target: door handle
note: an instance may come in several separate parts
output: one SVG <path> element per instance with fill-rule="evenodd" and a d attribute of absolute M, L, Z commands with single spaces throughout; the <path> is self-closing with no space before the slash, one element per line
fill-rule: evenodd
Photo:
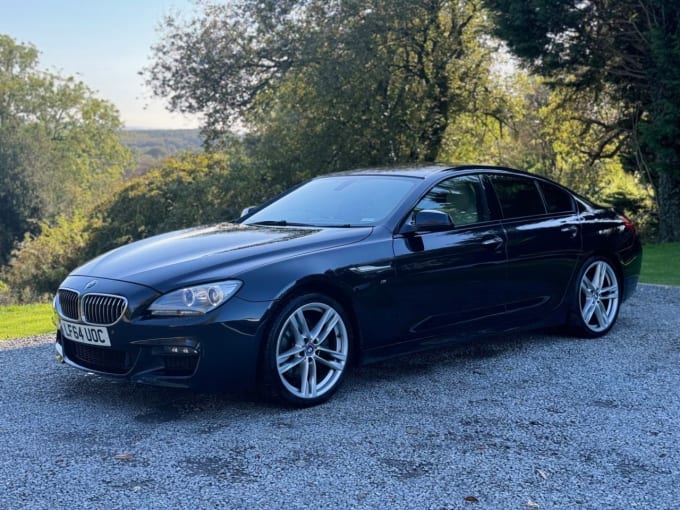
<path fill-rule="evenodd" d="M 498 249 L 503 245 L 504 241 L 501 237 L 497 236 L 492 236 L 494 237 L 487 238 L 482 241 L 482 245 L 486 248 L 491 249 Z"/>
<path fill-rule="evenodd" d="M 572 238 L 576 237 L 576 236 L 578 232 L 578 227 L 574 225 L 569 225 L 571 226 L 565 226 L 561 228 L 561 232 L 568 233 L 569 233 Z"/>

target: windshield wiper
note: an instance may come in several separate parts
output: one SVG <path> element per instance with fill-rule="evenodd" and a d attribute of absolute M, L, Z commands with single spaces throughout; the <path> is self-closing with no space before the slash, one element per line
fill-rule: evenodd
<path fill-rule="evenodd" d="M 282 226 L 286 226 L 289 224 L 284 220 L 264 220 L 266 221 L 261 221 L 250 223 L 252 225 L 265 225 Z"/>
<path fill-rule="evenodd" d="M 285 220 L 264 220 L 262 221 L 254 222 L 248 224 L 252 225 L 275 226 L 294 226 L 309 227 L 313 227 L 314 225 L 303 223 L 293 222 L 289 222 Z"/>

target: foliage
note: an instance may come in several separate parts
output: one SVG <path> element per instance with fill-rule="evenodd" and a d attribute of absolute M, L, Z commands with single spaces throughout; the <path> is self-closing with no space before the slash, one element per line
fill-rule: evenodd
<path fill-rule="evenodd" d="M 434 160 L 485 162 L 518 167 L 548 176 L 595 200 L 625 210 L 647 235 L 655 229 L 657 199 L 662 238 L 673 238 L 675 222 L 680 223 L 680 191 L 677 174 L 679 117 L 677 7 L 658 0 L 623 0 L 605 12 L 603 0 L 589 2 L 526 0 L 368 0 L 236 0 L 225 3 L 200 1 L 197 16 L 186 21 L 169 16 L 145 77 L 157 94 L 169 99 L 174 110 L 203 113 L 207 152 L 163 158 L 180 148 L 195 149 L 197 132 L 122 132 L 115 107 L 98 99 L 81 82 L 37 70 L 37 49 L 0 35 L 0 264 L 8 260 L 13 243 L 12 262 L 0 275 L 19 298 L 30 299 L 53 291 L 61 276 L 84 260 L 121 244 L 169 230 L 238 217 L 241 208 L 258 203 L 308 176 L 355 167 Z M 541 80 L 506 62 L 502 47 L 490 36 L 492 17 L 511 51 L 548 78 Z M 133 149 L 142 166 L 123 187 L 119 178 L 130 165 L 130 154 L 121 141 Z M 491 19 L 481 2 L 493 8 Z"/>
<path fill-rule="evenodd" d="M 31 304 L 24 305 L 0 306 L 0 340 L 19 338 L 55 332 L 56 328 L 52 320 L 52 308 L 51 304 Z"/>
<path fill-rule="evenodd" d="M 205 152 L 198 154 L 187 153 L 165 160 L 161 166 L 151 170 L 141 177 L 132 180 L 108 200 L 96 209 L 89 227 L 90 237 L 84 255 L 88 258 L 126 243 L 168 231 L 203 224 L 226 221 L 239 217 L 243 200 L 250 196 L 244 188 L 246 182 L 238 180 L 239 171 L 236 163 L 230 168 L 226 154 Z"/>
<path fill-rule="evenodd" d="M 618 136 L 609 136 L 606 125 L 618 116 L 618 106 L 602 98 L 595 103 L 589 94 L 581 94 L 563 87 L 554 87 L 549 90 L 542 82 L 538 81 L 529 86 L 525 106 L 520 109 L 522 116 L 514 123 L 515 147 L 521 147 L 521 151 L 515 155 L 510 164 L 549 177 L 597 202 L 614 207 L 630 215 L 647 235 L 655 233 L 654 198 L 653 190 L 637 176 L 625 172 L 618 152 L 624 138 Z M 605 153 L 610 155 L 606 158 L 600 157 Z"/>
<path fill-rule="evenodd" d="M 550 77 L 552 81 L 590 95 L 595 99 L 607 96 L 619 104 L 619 117 L 604 125 L 603 143 L 623 135 L 626 143 L 619 146 L 628 157 L 626 162 L 655 186 L 659 217 L 659 235 L 662 240 L 680 240 L 680 66 L 680 3 L 663 0 L 624 0 L 617 2 L 602 0 L 579 2 L 572 0 L 484 0 L 494 14 L 497 35 L 507 41 L 511 51 L 537 71 Z"/>
<path fill-rule="evenodd" d="M 124 168 L 131 161 L 129 151 L 119 143 L 117 133 L 121 125 L 117 111 L 112 104 L 96 98 L 84 84 L 69 77 L 63 77 L 38 70 L 38 52 L 33 46 L 17 44 L 11 37 L 0 34 L 0 264 L 7 261 L 13 243 L 22 238 L 25 232 L 37 233 L 41 221 L 51 221 L 59 215 L 68 215 L 79 209 L 87 209 L 105 195 L 120 178 Z"/>
<path fill-rule="evenodd" d="M 11 298 L 11 289 L 4 281 L 0 280 L 0 306 L 6 305 L 10 302 Z"/>
<path fill-rule="evenodd" d="M 39 235 L 27 234 L 0 275 L 12 291 L 4 297 L 14 302 L 28 302 L 45 299 L 55 292 L 59 284 L 71 270 L 93 257 L 123 244 L 168 231 L 204 224 L 231 220 L 239 216 L 242 208 L 258 203 L 275 192 L 266 188 L 266 182 L 256 181 L 259 177 L 257 172 L 245 170 L 249 166 L 235 150 L 229 157 L 223 153 L 185 153 L 169 159 L 143 176 L 133 179 L 86 215 L 78 213 L 70 217 L 59 216 L 54 224 L 42 222 Z"/>
<path fill-rule="evenodd" d="M 12 246 L 15 240 L 25 232 L 36 227 L 32 223 L 33 219 L 39 217 L 43 208 L 39 190 L 33 185 L 32 172 L 38 172 L 47 166 L 47 161 L 39 150 L 40 140 L 31 141 L 28 137 L 19 132 L 11 130 L 4 125 L 0 123 L 0 264 L 7 261 Z"/>
<path fill-rule="evenodd" d="M 174 109 L 206 114 L 205 131 L 213 143 L 238 121 L 249 127 L 243 146 L 260 173 L 274 186 L 287 186 L 312 175 L 359 166 L 432 159 L 495 163 L 524 168 L 553 178 L 595 200 L 627 209 L 650 232 L 656 227 L 651 213 L 656 195 L 644 185 L 640 176 L 626 176 L 621 170 L 626 161 L 618 156 L 627 137 L 619 125 L 628 105 L 604 84 L 597 91 L 562 85 L 553 89 L 523 72 L 502 72 L 502 53 L 485 34 L 492 30 L 477 2 L 353 1 L 264 3 L 248 0 L 225 5 L 203 4 L 203 13 L 186 23 L 168 17 L 163 40 L 155 48 L 155 63 L 147 72 L 148 81 L 159 95 L 171 98 Z"/>
<path fill-rule="evenodd" d="M 174 110 L 204 113 L 206 123 L 204 130 L 211 142 L 219 140 L 228 129 L 241 123 L 250 129 L 246 146 L 259 166 L 269 171 L 270 178 L 286 185 L 311 175 L 353 167 L 408 161 L 432 161 L 439 156 L 445 130 L 460 115 L 499 115 L 503 108 L 494 102 L 489 76 L 494 46 L 483 34 L 488 28 L 478 1 L 431 0 L 427 2 L 412 0 L 358 2 L 354 0 L 265 2 L 245 0 L 223 4 L 204 3 L 202 14 L 186 23 L 167 17 L 162 41 L 154 49 L 155 62 L 147 71 L 148 82 L 159 96 L 168 97 Z"/>
<path fill-rule="evenodd" d="M 66 276 L 81 260 L 83 251 L 88 239 L 87 227 L 88 219 L 81 214 L 76 214 L 72 219 L 62 216 L 58 217 L 54 225 L 43 223 L 39 235 L 26 234 L 19 248 L 14 251 L 12 259 L 4 271 L 4 278 L 11 289 L 15 300 L 21 302 L 40 301 L 54 294 L 59 284 Z"/>
<path fill-rule="evenodd" d="M 594 153 L 605 151 L 615 153 L 622 139 L 616 136 L 602 144 L 604 125 L 617 115 L 617 105 L 602 100 L 595 105 L 588 94 L 579 94 L 563 87 L 548 88 L 543 81 L 520 70 L 504 75 L 505 88 L 494 93 L 504 95 L 498 102 L 506 105 L 502 119 L 469 115 L 459 116 L 446 132 L 441 153 L 446 161 L 471 161 L 509 166 L 523 169 L 549 177 L 597 202 L 614 207 L 631 216 L 645 236 L 652 236 L 656 229 L 654 210 L 653 190 L 636 176 L 624 172 L 620 157 L 614 154 L 604 160 Z"/>

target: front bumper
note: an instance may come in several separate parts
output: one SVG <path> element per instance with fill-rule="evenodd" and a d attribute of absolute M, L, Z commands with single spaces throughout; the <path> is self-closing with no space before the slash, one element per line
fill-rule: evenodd
<path fill-rule="evenodd" d="M 123 318 L 114 324 L 106 327 L 111 345 L 106 347 L 70 340 L 63 335 L 59 319 L 55 346 L 58 360 L 76 368 L 114 378 L 154 385 L 209 390 L 231 389 L 252 387 L 255 383 L 264 321 L 272 302 L 250 302 L 234 297 L 219 308 L 203 316 L 193 317 L 171 317 L 153 318 L 141 313 L 136 313 L 135 304 L 151 302 L 157 295 L 149 289 L 146 296 L 129 297 L 134 292 L 145 294 L 135 285 L 118 282 L 106 286 L 106 292 L 127 297 L 132 305 Z M 80 283 L 71 279 L 69 288 L 78 287 Z"/>
<path fill-rule="evenodd" d="M 257 337 L 235 333 L 226 327 L 217 326 L 210 331 L 196 331 L 196 336 L 151 338 L 140 341 L 131 341 L 126 345 L 117 345 L 110 347 L 92 346 L 68 340 L 58 330 L 55 345 L 58 359 L 73 367 L 114 378 L 154 385 L 209 390 L 249 387 L 255 384 L 259 346 Z"/>

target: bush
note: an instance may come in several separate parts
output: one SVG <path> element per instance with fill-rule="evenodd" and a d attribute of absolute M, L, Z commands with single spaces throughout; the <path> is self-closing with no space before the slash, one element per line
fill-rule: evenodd
<path fill-rule="evenodd" d="M 165 160 L 162 166 L 151 170 L 144 175 L 131 181 L 117 193 L 98 207 L 94 214 L 90 225 L 91 235 L 85 252 L 89 258 L 124 244 L 168 231 L 204 224 L 231 220 L 239 216 L 239 201 L 232 175 L 227 167 L 227 158 L 224 154 L 201 153 L 183 155 Z"/>
<path fill-rule="evenodd" d="M 159 167 L 131 181 L 98 206 L 90 215 L 79 214 L 70 219 L 61 216 L 54 225 L 42 224 L 39 235 L 27 235 L 17 249 L 13 251 L 10 263 L 0 275 L 11 290 L 11 299 L 20 302 L 30 302 L 49 298 L 69 272 L 82 263 L 104 252 L 130 242 L 168 231 L 205 224 L 223 222 L 237 218 L 244 207 L 257 204 L 278 191 L 264 171 L 253 170 L 246 158 L 237 154 L 209 153 L 192 154 L 188 153 L 167 160 Z"/>
<path fill-rule="evenodd" d="M 59 217 L 54 225 L 42 224 L 40 233 L 35 236 L 27 234 L 18 248 L 13 251 L 11 259 L 3 274 L 5 280 L 10 289 L 13 300 L 24 303 L 48 300 L 55 292 L 58 286 L 68 273 L 82 261 L 84 248 L 88 238 L 87 228 L 88 220 L 83 214 L 76 214 L 73 218 Z"/>
<path fill-rule="evenodd" d="M 9 304 L 11 302 L 10 295 L 10 289 L 8 285 L 0 279 L 0 306 L 4 306 Z"/>

